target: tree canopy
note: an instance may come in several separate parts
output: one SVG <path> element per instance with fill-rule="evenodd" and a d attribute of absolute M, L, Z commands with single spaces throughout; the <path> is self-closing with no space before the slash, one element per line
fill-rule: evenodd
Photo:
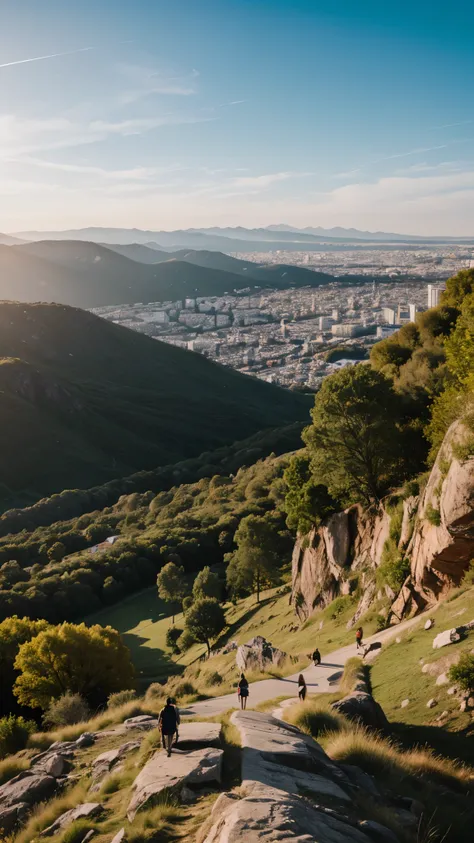
<path fill-rule="evenodd" d="M 46 709 L 52 700 L 67 692 L 81 694 L 93 708 L 103 703 L 111 693 L 133 687 L 134 671 L 129 651 L 118 632 L 110 627 L 78 625 L 65 623 L 43 630 L 35 637 L 20 646 L 14 665 L 19 674 L 13 691 L 21 704 Z"/>
<path fill-rule="evenodd" d="M 222 589 L 221 582 L 216 574 L 212 572 L 209 566 L 205 566 L 197 575 L 193 584 L 193 597 L 195 600 L 207 597 L 220 600 L 222 595 Z"/>
<path fill-rule="evenodd" d="M 174 562 L 168 562 L 161 570 L 157 577 L 158 594 L 160 598 L 171 605 L 173 614 L 172 621 L 174 625 L 174 622 L 176 610 L 181 608 L 183 599 L 186 595 L 188 590 L 185 574 L 184 567 L 176 565 Z"/>
<path fill-rule="evenodd" d="M 234 538 L 238 548 L 230 556 L 226 575 L 228 588 L 233 595 L 239 595 L 255 591 L 259 602 L 261 589 L 265 586 L 270 586 L 278 583 L 280 576 L 281 559 L 278 552 L 279 548 L 278 535 L 269 520 L 261 516 L 249 515 L 241 521 Z"/>
<path fill-rule="evenodd" d="M 224 628 L 226 623 L 224 610 L 216 599 L 207 597 L 196 600 L 192 607 L 188 611 L 186 617 L 186 625 L 185 632 L 197 642 L 206 644 L 209 655 L 210 652 L 211 641 L 217 637 Z"/>
<path fill-rule="evenodd" d="M 394 481 L 400 477 L 402 446 L 399 424 L 400 420 L 400 403 L 388 378 L 364 364 L 353 367 L 348 367 L 324 380 L 320 390 L 316 396 L 312 413 L 313 423 L 303 434 L 311 460 L 311 468 L 315 481 L 326 485 L 331 495 L 342 503 L 348 504 L 360 501 L 369 504 L 380 499 Z"/>
<path fill-rule="evenodd" d="M 296 454 L 290 461 L 284 475 L 287 490 L 285 498 L 285 508 L 287 515 L 287 523 L 288 527 L 300 533 L 306 533 L 314 526 L 318 526 L 324 518 L 336 511 L 337 505 L 329 493 L 327 487 L 314 481 L 312 474 L 309 455 L 303 454 Z"/>

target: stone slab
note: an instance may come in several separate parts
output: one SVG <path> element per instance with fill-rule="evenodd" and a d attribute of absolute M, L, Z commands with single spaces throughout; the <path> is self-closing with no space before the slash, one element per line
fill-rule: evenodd
<path fill-rule="evenodd" d="M 40 836 L 51 836 L 68 828 L 74 822 L 79 819 L 94 818 L 99 815 L 103 810 L 103 806 L 99 803 L 83 803 L 68 811 L 63 814 L 51 825 L 42 831 Z"/>
<path fill-rule="evenodd" d="M 147 807 L 151 807 L 163 791 L 175 788 L 179 785 L 188 784 L 201 785 L 210 782 L 220 782 L 221 774 L 223 750 L 214 748 L 198 749 L 193 752 L 181 752 L 175 750 L 169 759 L 164 751 L 157 752 L 146 764 L 138 775 L 132 787 L 133 794 L 127 813 L 128 817 L 131 823 L 137 812 Z"/>
<path fill-rule="evenodd" d="M 25 803 L 31 806 L 39 802 L 49 799 L 53 794 L 57 786 L 55 778 L 42 772 L 34 773 L 27 771 L 13 778 L 0 787 L 0 806 L 4 809 L 20 803 Z"/>
<path fill-rule="evenodd" d="M 179 739 L 177 745 L 178 749 L 183 745 L 210 746 L 218 746 L 220 743 L 220 737 L 222 728 L 221 723 L 201 722 L 192 722 L 188 723 L 182 723 L 179 727 Z"/>

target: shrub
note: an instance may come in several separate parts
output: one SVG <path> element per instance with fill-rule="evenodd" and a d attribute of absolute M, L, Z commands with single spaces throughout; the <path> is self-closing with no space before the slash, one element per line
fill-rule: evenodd
<path fill-rule="evenodd" d="M 166 635 L 166 644 L 169 649 L 171 649 L 174 654 L 179 654 L 180 650 L 178 644 L 178 640 L 182 636 L 183 630 L 173 626 L 167 630 Z"/>
<path fill-rule="evenodd" d="M 441 515 L 440 510 L 436 508 L 429 504 L 426 508 L 425 515 L 430 524 L 434 526 L 440 526 L 441 522 Z"/>
<path fill-rule="evenodd" d="M 0 762 L 0 786 L 19 774 L 29 768 L 29 761 L 23 758 L 13 758 L 9 757 Z"/>
<path fill-rule="evenodd" d="M 462 690 L 470 694 L 474 692 L 474 656 L 468 653 L 463 653 L 460 658 L 459 662 L 451 667 L 449 671 L 449 676 L 450 680 L 458 684 Z"/>
<path fill-rule="evenodd" d="M 43 723 L 48 728 L 57 728 L 76 724 L 87 720 L 90 715 L 90 710 L 85 700 L 78 694 L 67 692 L 59 698 L 51 701 L 43 717 Z"/>
<path fill-rule="evenodd" d="M 145 702 L 154 701 L 162 698 L 166 695 L 166 690 L 162 684 L 158 683 L 152 683 L 148 688 L 145 695 Z"/>
<path fill-rule="evenodd" d="M 185 629 L 179 639 L 178 644 L 179 648 L 181 652 L 185 652 L 190 649 L 191 646 L 196 643 L 194 637 L 189 630 Z"/>
<path fill-rule="evenodd" d="M 205 682 L 206 686 L 210 687 L 222 684 L 223 679 L 220 673 L 216 671 L 214 671 L 207 677 Z"/>
<path fill-rule="evenodd" d="M 173 689 L 173 694 L 177 697 L 193 696 L 197 694 L 197 690 L 191 682 L 187 681 L 181 681 L 176 684 Z"/>
<path fill-rule="evenodd" d="M 330 618 L 334 620 L 344 613 L 351 605 L 354 599 L 349 595 L 345 595 L 336 598 L 328 607 L 328 613 L 330 614 Z"/>
<path fill-rule="evenodd" d="M 403 584 L 410 571 L 410 561 L 400 553 L 396 544 L 393 539 L 389 538 L 384 545 L 381 559 L 381 563 L 377 570 L 376 575 L 377 584 L 381 586 L 386 583 L 394 592 L 398 592 Z"/>
<path fill-rule="evenodd" d="M 25 720 L 22 716 L 16 716 L 11 714 L 0 719 L 0 757 L 15 753 L 25 748 L 29 737 L 36 729 L 36 724 L 32 721 Z"/>
<path fill-rule="evenodd" d="M 116 708 L 131 702 L 135 701 L 136 697 L 136 690 L 123 690 L 109 695 L 107 703 L 107 708 Z"/>

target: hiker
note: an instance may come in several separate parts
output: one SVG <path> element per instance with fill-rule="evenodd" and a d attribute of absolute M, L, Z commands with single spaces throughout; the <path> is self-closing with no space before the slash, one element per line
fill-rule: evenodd
<path fill-rule="evenodd" d="M 359 650 L 363 645 L 363 631 L 362 627 L 359 627 L 356 632 L 356 642 L 357 650 Z"/>
<path fill-rule="evenodd" d="M 300 702 L 304 702 L 307 694 L 307 688 L 304 676 L 300 673 L 298 680 L 298 696 Z"/>
<path fill-rule="evenodd" d="M 172 756 L 171 755 L 173 740 L 174 736 L 177 735 L 178 727 L 180 720 L 178 709 L 173 703 L 172 698 L 168 698 L 165 706 L 161 711 L 159 715 L 159 727 L 161 730 L 163 747 L 166 749 L 168 757 Z"/>
<path fill-rule="evenodd" d="M 317 666 L 321 664 L 321 656 L 320 652 L 318 648 L 316 648 L 312 656 L 313 662 L 314 662 L 314 666 Z"/>
<path fill-rule="evenodd" d="M 238 694 L 240 701 L 242 711 L 246 709 L 247 700 L 249 693 L 249 683 L 242 672 L 241 677 L 238 686 Z"/>

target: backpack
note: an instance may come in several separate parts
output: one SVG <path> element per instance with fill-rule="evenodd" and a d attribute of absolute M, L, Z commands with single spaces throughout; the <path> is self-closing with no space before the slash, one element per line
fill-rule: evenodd
<path fill-rule="evenodd" d="M 163 707 L 160 717 L 161 723 L 161 727 L 162 731 L 169 733 L 176 731 L 177 725 L 177 715 L 176 711 L 175 706 L 171 705 Z"/>

